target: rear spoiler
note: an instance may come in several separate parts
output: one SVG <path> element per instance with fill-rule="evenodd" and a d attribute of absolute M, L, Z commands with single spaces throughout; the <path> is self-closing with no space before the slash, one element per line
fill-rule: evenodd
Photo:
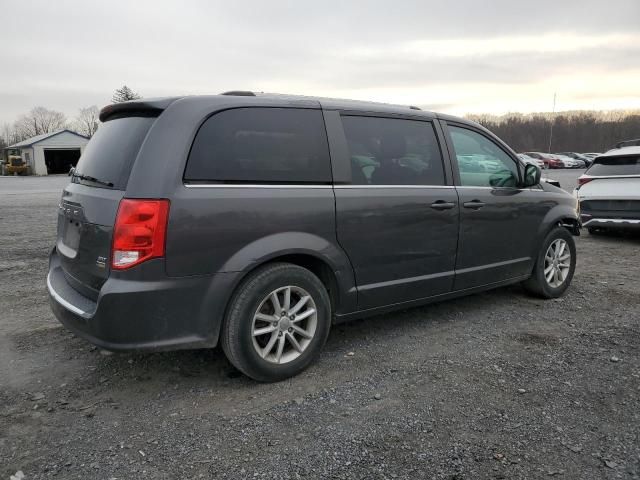
<path fill-rule="evenodd" d="M 103 122 L 117 118 L 132 116 L 141 116 L 152 117 L 157 116 L 172 103 L 182 97 L 163 97 L 161 98 L 155 98 L 135 100 L 112 104 L 105 107 L 100 111 L 99 120 Z"/>

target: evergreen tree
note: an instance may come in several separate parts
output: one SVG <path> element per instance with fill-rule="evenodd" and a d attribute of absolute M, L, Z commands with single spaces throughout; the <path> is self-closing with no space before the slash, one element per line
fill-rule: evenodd
<path fill-rule="evenodd" d="M 116 90 L 112 98 L 112 103 L 119 103 L 123 102 L 143 98 L 139 94 L 133 91 L 127 86 L 123 85 L 124 86 Z"/>

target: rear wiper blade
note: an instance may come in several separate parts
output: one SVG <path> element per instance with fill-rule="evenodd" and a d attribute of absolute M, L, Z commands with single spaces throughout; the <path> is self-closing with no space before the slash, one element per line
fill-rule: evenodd
<path fill-rule="evenodd" d="M 107 181 L 100 180 L 92 176 L 86 175 L 79 173 L 74 172 L 73 174 L 72 172 L 72 178 L 79 178 L 79 179 L 88 181 L 92 182 L 109 187 L 113 187 L 115 185 L 111 182 L 107 182 Z"/>

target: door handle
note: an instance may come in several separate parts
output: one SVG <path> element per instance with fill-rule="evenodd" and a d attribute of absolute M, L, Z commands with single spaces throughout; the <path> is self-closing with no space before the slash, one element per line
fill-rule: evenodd
<path fill-rule="evenodd" d="M 478 200 L 473 200 L 468 202 L 464 202 L 463 205 L 465 208 L 469 208 L 477 210 L 485 206 L 485 203 Z"/>
<path fill-rule="evenodd" d="M 445 210 L 454 208 L 456 204 L 452 202 L 447 202 L 442 200 L 438 200 L 430 205 L 430 207 L 436 210 Z"/>

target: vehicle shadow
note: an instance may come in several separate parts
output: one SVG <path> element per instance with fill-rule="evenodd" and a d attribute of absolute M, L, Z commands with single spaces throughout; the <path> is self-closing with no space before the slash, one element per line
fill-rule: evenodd
<path fill-rule="evenodd" d="M 636 243 L 640 244 L 640 229 L 636 230 L 597 230 L 592 233 L 582 232 L 587 235 L 592 239 L 595 240 L 618 240 L 627 241 L 632 243 Z"/>
<path fill-rule="evenodd" d="M 469 317 L 478 322 L 478 310 L 485 312 L 493 309 L 495 305 L 504 305 L 510 302 L 538 302 L 539 300 L 526 295 L 520 286 L 509 286 L 483 293 L 374 316 L 334 325 L 320 359 L 319 365 L 313 366 L 315 382 L 322 381 L 318 377 L 333 377 L 332 369 L 341 370 L 340 362 L 351 352 L 367 351 L 374 356 L 376 351 L 391 348 L 390 344 L 401 343 L 404 338 L 428 338 L 435 334 L 433 329 L 449 323 L 466 321 Z M 135 382 L 143 383 L 157 382 L 161 385 L 181 385 L 186 388 L 219 388 L 232 383 L 237 387 L 259 384 L 244 376 L 229 363 L 221 348 L 149 353 L 114 353 L 102 351 L 87 344 L 83 339 L 72 337 L 70 344 L 74 350 L 79 349 L 91 357 L 93 368 L 85 375 L 85 381 L 98 388 L 103 381 L 113 384 Z"/>

